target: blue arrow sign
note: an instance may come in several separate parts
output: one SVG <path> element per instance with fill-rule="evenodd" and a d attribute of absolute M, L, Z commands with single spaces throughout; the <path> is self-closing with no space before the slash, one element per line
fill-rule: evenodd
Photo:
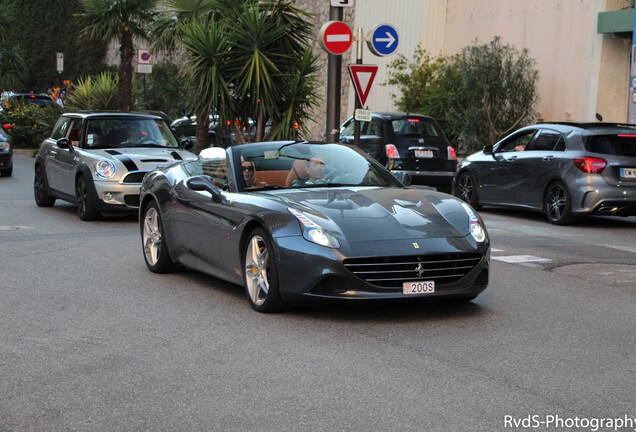
<path fill-rule="evenodd" d="M 376 27 L 372 32 L 367 42 L 368 46 L 372 53 L 378 56 L 387 56 L 393 54 L 397 49 L 399 42 L 399 35 L 396 29 L 392 26 L 388 24 L 383 24 Z"/>

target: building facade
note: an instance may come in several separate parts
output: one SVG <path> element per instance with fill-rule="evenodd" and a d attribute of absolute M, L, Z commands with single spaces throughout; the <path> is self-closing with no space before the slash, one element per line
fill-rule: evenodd
<path fill-rule="evenodd" d="M 399 31 L 400 41 L 396 52 L 412 59 L 418 44 L 431 55 L 454 55 L 473 43 L 486 44 L 498 35 L 504 44 L 510 44 L 519 49 L 526 48 L 535 60 L 539 75 L 539 101 L 536 107 L 540 121 L 595 121 L 598 112 L 606 122 L 627 122 L 630 99 L 630 69 L 634 7 L 635 0 L 354 0 L 353 7 L 344 8 L 344 21 L 353 29 L 354 38 L 359 27 L 365 36 L 379 24 L 391 24 Z M 327 94 L 327 54 L 319 47 L 318 34 L 321 26 L 329 20 L 330 0 L 294 0 L 294 5 L 313 14 L 312 20 L 316 30 L 314 52 L 320 55 L 321 103 L 312 114 L 313 122 L 308 125 L 309 133 L 306 138 L 320 140 L 325 138 Z M 387 85 L 389 64 L 396 56 L 378 57 L 373 55 L 363 44 L 363 63 L 378 64 L 379 70 L 367 100 L 368 109 L 375 111 L 394 111 L 395 107 L 393 95 L 399 94 L 399 89 Z M 347 70 L 348 65 L 356 60 L 355 42 L 349 51 L 342 56 L 342 78 L 340 119 L 341 123 L 353 114 L 355 95 Z M 108 57 L 112 64 L 118 61 L 117 52 L 113 50 Z"/>

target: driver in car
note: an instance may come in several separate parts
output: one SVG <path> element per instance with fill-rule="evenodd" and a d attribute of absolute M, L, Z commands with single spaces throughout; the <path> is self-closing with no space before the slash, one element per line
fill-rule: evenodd
<path fill-rule="evenodd" d="M 140 143 L 141 141 L 141 130 L 140 125 L 136 123 L 132 123 L 129 127 L 128 132 L 129 135 L 127 141 L 131 143 Z"/>
<path fill-rule="evenodd" d="M 307 172 L 309 176 L 307 180 L 303 180 L 297 179 L 292 182 L 292 186 L 299 186 L 311 184 L 323 184 L 328 182 L 324 179 L 325 173 L 325 165 L 323 156 L 316 155 L 306 161 Z"/>

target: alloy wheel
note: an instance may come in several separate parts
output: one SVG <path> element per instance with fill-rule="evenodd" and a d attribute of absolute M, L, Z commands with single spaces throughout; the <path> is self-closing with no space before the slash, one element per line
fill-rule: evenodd
<path fill-rule="evenodd" d="M 549 190 L 548 194 L 547 205 L 547 209 L 548 217 L 552 220 L 557 221 L 562 219 L 568 205 L 566 192 L 562 185 L 557 183 Z"/>
<path fill-rule="evenodd" d="M 470 204 L 472 198 L 473 190 L 473 184 L 471 179 L 469 175 L 463 175 L 460 179 L 457 186 L 458 190 L 458 195 L 460 199 Z"/>
<path fill-rule="evenodd" d="M 269 290 L 268 267 L 269 269 L 269 255 L 266 244 L 263 238 L 258 235 L 254 235 L 249 242 L 245 257 L 245 274 L 247 290 L 251 300 L 256 306 L 261 306 L 267 298 Z"/>
<path fill-rule="evenodd" d="M 157 211 L 154 207 L 150 207 L 146 213 L 144 218 L 143 231 L 143 244 L 145 259 L 150 265 L 154 266 L 158 264 L 162 243 L 162 235 L 159 220 L 159 215 Z"/>

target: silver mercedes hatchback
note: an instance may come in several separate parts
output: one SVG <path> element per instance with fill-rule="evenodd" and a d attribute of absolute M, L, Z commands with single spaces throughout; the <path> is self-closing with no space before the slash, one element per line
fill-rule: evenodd
<path fill-rule="evenodd" d="M 181 147 L 191 148 L 191 143 L 187 141 L 179 144 L 167 125 L 159 116 L 112 112 L 108 113 L 77 112 L 64 114 L 58 119 L 50 137 L 43 141 L 35 161 L 34 193 L 36 204 L 41 207 L 53 206 L 57 198 L 76 204 L 79 217 L 83 220 L 94 220 L 104 215 L 120 213 L 134 214 L 138 212 L 141 181 L 147 172 L 187 159 L 194 159 L 197 155 Z"/>
<path fill-rule="evenodd" d="M 482 206 L 515 207 L 528 209 L 545 213 L 549 222 L 558 225 L 572 224 L 578 216 L 601 215 L 636 216 L 636 125 L 609 123 L 565 123 L 541 123 L 519 129 L 494 145 L 486 145 L 482 151 L 469 156 L 460 163 L 453 182 L 453 193 L 478 209 Z"/>

